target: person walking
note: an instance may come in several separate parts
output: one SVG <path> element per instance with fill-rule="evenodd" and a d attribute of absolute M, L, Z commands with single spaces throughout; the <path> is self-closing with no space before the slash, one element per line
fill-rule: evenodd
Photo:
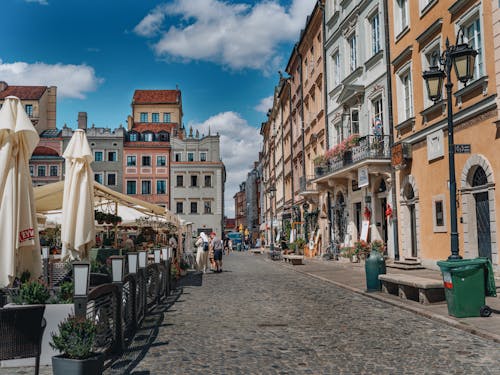
<path fill-rule="evenodd" d="M 221 273 L 222 271 L 222 262 L 223 244 L 222 240 L 218 237 L 217 237 L 216 233 L 211 233 L 213 234 L 212 239 L 212 245 L 214 252 L 215 272 L 217 273 Z"/>
<path fill-rule="evenodd" d="M 208 238 L 204 232 L 201 232 L 196 241 L 195 244 L 197 247 L 197 257 L 196 255 L 197 270 L 200 272 L 206 273 L 207 269 L 208 256 L 209 244 Z"/>

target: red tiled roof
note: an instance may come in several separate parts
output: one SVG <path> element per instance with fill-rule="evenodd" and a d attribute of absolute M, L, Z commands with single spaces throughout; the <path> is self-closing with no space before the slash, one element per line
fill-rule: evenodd
<path fill-rule="evenodd" d="M 165 104 L 178 103 L 180 100 L 180 90 L 135 90 L 133 98 L 133 104 Z"/>
<path fill-rule="evenodd" d="M 58 152 L 51 148 L 43 146 L 37 146 L 33 152 L 33 156 L 59 156 Z"/>
<path fill-rule="evenodd" d="M 172 132 L 175 127 L 177 127 L 177 123 L 134 123 L 134 124 L 131 130 L 136 131 L 140 133 L 147 131 L 150 131 L 154 133 L 159 133 L 157 132 L 163 131 Z"/>
<path fill-rule="evenodd" d="M 38 100 L 43 94 L 47 89 L 47 86 L 9 86 L 4 90 L 0 92 L 0 99 L 4 99 L 8 96 L 15 96 L 22 100 Z"/>

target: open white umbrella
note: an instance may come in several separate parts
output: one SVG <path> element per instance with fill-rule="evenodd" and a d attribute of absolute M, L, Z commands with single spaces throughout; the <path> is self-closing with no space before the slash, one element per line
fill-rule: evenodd
<path fill-rule="evenodd" d="M 62 210 L 63 214 L 61 232 L 61 240 L 63 245 L 62 254 L 62 259 L 87 259 L 89 250 L 93 245 L 95 241 L 94 206 L 94 193 L 93 174 L 90 164 L 93 161 L 92 152 L 90 148 L 84 130 L 78 129 L 74 133 L 63 155 L 65 159 L 65 175 Z"/>
<path fill-rule="evenodd" d="M 41 258 L 33 190 L 28 163 L 33 151 L 38 144 L 39 138 L 37 132 L 26 113 L 21 102 L 17 97 L 9 96 L 5 100 L 0 112 L 0 268 L 0 288 L 9 285 L 15 276 L 20 276 L 26 269 L 34 279 L 41 275 Z"/>

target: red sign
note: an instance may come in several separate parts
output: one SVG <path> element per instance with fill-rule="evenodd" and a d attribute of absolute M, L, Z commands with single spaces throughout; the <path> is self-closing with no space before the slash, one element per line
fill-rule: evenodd
<path fill-rule="evenodd" d="M 34 230 L 33 228 L 29 228 L 20 232 L 19 233 L 19 242 L 22 243 L 29 240 L 33 240 L 34 238 Z"/>

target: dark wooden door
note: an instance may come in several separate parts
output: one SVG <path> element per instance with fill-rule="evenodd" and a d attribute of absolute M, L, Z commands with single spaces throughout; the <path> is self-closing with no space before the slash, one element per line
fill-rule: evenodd
<path fill-rule="evenodd" d="M 476 204 L 476 220 L 477 230 L 478 252 L 479 257 L 486 257 L 491 260 L 492 256 L 491 249 L 491 239 L 490 216 L 488 194 L 487 192 L 482 192 L 474 195 Z"/>

